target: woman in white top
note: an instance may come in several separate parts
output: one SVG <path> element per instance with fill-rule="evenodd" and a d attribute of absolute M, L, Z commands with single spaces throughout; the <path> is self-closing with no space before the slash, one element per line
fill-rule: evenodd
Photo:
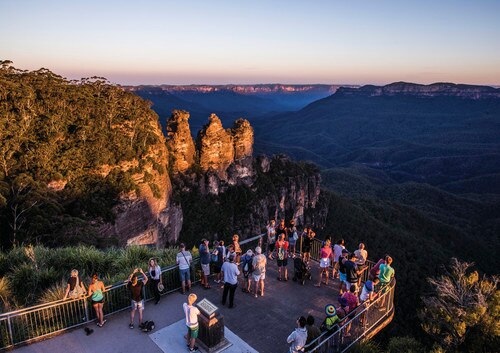
<path fill-rule="evenodd" d="M 155 298 L 155 304 L 158 304 L 160 300 L 160 291 L 158 287 L 162 282 L 161 269 L 157 262 L 154 258 L 151 258 L 148 263 L 149 266 L 148 271 L 151 279 L 150 282 L 150 289 Z"/>

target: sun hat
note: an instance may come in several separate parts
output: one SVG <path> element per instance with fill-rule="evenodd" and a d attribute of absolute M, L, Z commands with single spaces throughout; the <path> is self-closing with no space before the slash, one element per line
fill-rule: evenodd
<path fill-rule="evenodd" d="M 325 312 L 328 317 L 335 316 L 336 314 L 336 309 L 334 305 L 332 304 L 327 304 L 325 308 Z"/>
<path fill-rule="evenodd" d="M 253 251 L 250 249 L 248 249 L 246 254 L 249 256 L 253 256 Z"/>
<path fill-rule="evenodd" d="M 161 283 L 159 283 L 158 286 L 158 291 L 161 292 L 164 290 L 164 285 Z"/>

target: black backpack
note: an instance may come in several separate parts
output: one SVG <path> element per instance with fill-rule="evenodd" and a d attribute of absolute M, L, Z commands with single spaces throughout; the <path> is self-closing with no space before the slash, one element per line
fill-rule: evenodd
<path fill-rule="evenodd" d="M 153 321 L 144 321 L 146 322 L 142 323 L 140 327 L 143 332 L 148 332 L 152 331 L 155 327 L 155 325 Z"/>

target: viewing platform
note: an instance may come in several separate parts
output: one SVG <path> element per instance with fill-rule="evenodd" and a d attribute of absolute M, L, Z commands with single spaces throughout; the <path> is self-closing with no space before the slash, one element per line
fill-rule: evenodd
<path fill-rule="evenodd" d="M 164 282 L 171 293 L 164 295 L 157 306 L 152 300 L 145 304 L 144 320 L 154 320 L 156 329 L 146 334 L 137 328 L 129 329 L 128 294 L 123 285 L 111 287 L 107 295 L 108 309 L 104 308 L 107 321 L 103 328 L 97 327 L 95 322 L 87 320 L 85 315 L 92 320 L 93 311 L 91 307 L 85 308 L 84 300 L 67 301 L 24 311 L 0 316 L 3 341 L 6 349 L 5 339 L 10 327 L 11 337 L 26 338 L 19 335 L 19 329 L 26 335 L 31 326 L 39 335 L 30 339 L 15 343 L 20 346 L 15 350 L 22 353 L 113 352 L 147 352 L 172 353 L 159 347 L 153 339 L 157 332 L 184 319 L 182 305 L 187 299 L 187 295 L 182 295 L 175 287 L 175 281 L 178 277 L 177 269 L 173 267 L 164 271 Z M 256 298 L 252 295 L 241 291 L 241 279 L 235 295 L 235 308 L 231 309 L 221 305 L 222 288 L 211 279 L 211 289 L 205 289 L 198 285 L 194 285 L 192 291 L 197 294 L 199 300 L 206 298 L 219 307 L 227 328 L 256 351 L 262 353 L 284 353 L 288 351 L 287 337 L 296 327 L 296 319 L 300 316 L 312 315 L 315 319 L 318 327 L 325 317 L 325 305 L 330 304 L 337 306 L 339 281 L 335 280 L 318 288 L 314 286 L 319 269 L 316 262 L 312 260 L 312 270 L 313 280 L 307 280 L 305 286 L 293 281 L 293 261 L 288 262 L 289 281 L 279 281 L 276 261 L 268 260 L 264 296 Z M 351 319 L 350 337 L 346 337 L 345 326 L 337 331 L 324 334 L 309 347 L 309 352 L 345 352 L 356 342 L 372 337 L 391 321 L 394 313 L 393 301 L 394 282 L 370 306 L 358 309 Z M 251 242 L 242 243 L 243 250 L 256 247 L 258 239 L 254 238 Z M 321 244 L 316 241 L 311 252 L 313 259 Z M 174 337 L 168 339 L 178 339 L 183 342 L 184 330 Z M 94 332 L 87 337 L 83 327 L 93 328 Z M 68 324 L 69 329 L 62 327 L 57 330 L 57 320 L 61 320 L 59 326 L 64 323 Z M 61 305 L 67 306 L 73 302 L 73 309 L 61 309 Z M 366 325 L 362 326 L 360 321 L 362 316 L 366 317 Z M 43 328 L 55 330 L 43 335 Z M 114 306 L 115 314 L 108 314 Z M 18 326 L 21 321 L 25 323 L 24 327 Z M 385 305 L 380 306 L 382 298 Z M 70 322 L 72 318 L 78 322 Z"/>

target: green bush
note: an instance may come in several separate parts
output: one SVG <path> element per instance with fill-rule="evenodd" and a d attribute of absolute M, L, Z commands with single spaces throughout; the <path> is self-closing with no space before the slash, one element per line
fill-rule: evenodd
<path fill-rule="evenodd" d="M 405 337 L 394 337 L 390 339 L 387 349 L 388 353 L 424 353 L 425 350 L 422 344 L 412 337 L 407 336 Z"/>

